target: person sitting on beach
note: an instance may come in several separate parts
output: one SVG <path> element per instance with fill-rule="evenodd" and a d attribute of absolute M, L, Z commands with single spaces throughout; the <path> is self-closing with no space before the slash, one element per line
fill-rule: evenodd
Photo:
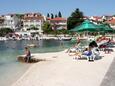
<path fill-rule="evenodd" d="M 78 44 L 76 44 L 74 45 L 65 52 L 70 53 L 77 53 L 75 52 L 79 50 L 79 48 L 78 48 L 80 43 Z"/>
<path fill-rule="evenodd" d="M 90 46 L 89 48 L 87 48 L 83 51 L 82 55 L 90 56 L 92 54 Z"/>
<path fill-rule="evenodd" d="M 77 54 L 77 57 L 74 58 L 80 59 L 84 58 L 84 57 L 88 59 L 89 61 L 90 59 L 90 58 L 92 55 L 92 48 L 90 47 L 86 48 L 84 49 L 86 50 L 82 50 L 84 51 L 79 54 Z"/>
<path fill-rule="evenodd" d="M 31 53 L 29 49 L 27 48 L 29 47 L 25 47 L 25 59 L 24 57 L 25 61 L 26 62 L 30 62 L 31 58 Z"/>
<path fill-rule="evenodd" d="M 67 53 L 75 53 L 77 48 L 75 45 L 73 46 L 67 50 Z"/>
<path fill-rule="evenodd" d="M 92 54 L 91 48 L 86 48 L 81 52 L 77 52 L 75 55 L 75 59 L 81 59 L 87 56 L 87 57 L 91 56 Z M 77 57 L 76 58 L 76 56 L 77 56 Z M 89 59 L 90 58 L 88 58 L 88 59 Z"/>

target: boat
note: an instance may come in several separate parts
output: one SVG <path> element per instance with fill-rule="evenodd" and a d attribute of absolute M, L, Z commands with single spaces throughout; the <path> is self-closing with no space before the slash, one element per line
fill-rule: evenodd
<path fill-rule="evenodd" d="M 38 47 L 34 44 L 27 44 L 27 47 Z"/>
<path fill-rule="evenodd" d="M 69 37 L 60 37 L 59 40 L 68 41 L 69 41 L 73 38 Z"/>
<path fill-rule="evenodd" d="M 6 37 L 0 37 L 0 41 L 3 41 L 8 40 Z"/>

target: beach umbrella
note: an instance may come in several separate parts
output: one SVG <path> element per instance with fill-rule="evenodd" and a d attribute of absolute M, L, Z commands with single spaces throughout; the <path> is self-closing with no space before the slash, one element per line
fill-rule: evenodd
<path fill-rule="evenodd" d="M 97 28 L 102 32 L 113 32 L 113 29 L 107 24 L 102 24 L 98 26 L 101 28 Z"/>
<path fill-rule="evenodd" d="M 101 28 L 97 25 L 96 25 L 88 20 L 85 20 L 82 24 L 78 26 L 73 29 L 70 30 L 72 31 L 81 32 L 85 32 L 83 31 L 88 32 L 94 32 L 98 31 L 98 28 Z"/>

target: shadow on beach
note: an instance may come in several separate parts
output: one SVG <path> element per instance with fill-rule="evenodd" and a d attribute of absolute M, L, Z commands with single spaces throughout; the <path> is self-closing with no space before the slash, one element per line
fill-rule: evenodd
<path fill-rule="evenodd" d="M 100 60 L 105 56 L 98 56 L 100 57 L 93 59 L 96 60 Z M 78 58 L 78 60 L 87 60 L 87 58 Z"/>

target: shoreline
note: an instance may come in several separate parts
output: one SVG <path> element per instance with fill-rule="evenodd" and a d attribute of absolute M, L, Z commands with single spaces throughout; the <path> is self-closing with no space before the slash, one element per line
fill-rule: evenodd
<path fill-rule="evenodd" d="M 49 61 L 54 58 L 58 58 L 56 56 L 56 54 L 61 52 L 65 52 L 67 50 L 56 52 L 40 53 L 35 53 L 31 55 L 38 59 L 44 59 L 42 60 L 47 59 L 47 62 L 49 59 Z M 35 67 L 37 63 L 38 65 L 41 64 L 42 66 L 42 63 L 40 63 L 44 61 L 40 61 L 41 62 L 33 63 L 24 63 L 26 64 L 30 64 L 30 65 L 26 71 L 25 70 L 24 75 L 23 73 L 21 77 L 18 77 L 20 78 L 15 81 L 13 81 L 15 82 L 10 85 L 13 86 L 14 86 L 16 82 L 17 82 L 24 78 L 26 74 L 27 74 L 32 70 L 34 69 L 34 65 Z M 44 57 L 48 55 L 47 54 L 52 54 L 52 58 L 51 56 L 49 56 L 46 58 Z M 36 55 L 40 55 L 40 57 L 36 57 Z M 43 55 L 46 54 L 45 56 Z M 41 56 L 42 56 L 42 57 L 41 58 Z"/>
<path fill-rule="evenodd" d="M 109 54 L 104 54 L 104 52 L 100 52 L 102 53 L 100 54 L 105 56 L 103 58 L 99 60 L 95 60 L 94 62 L 89 62 L 86 60 L 75 60 L 74 61 L 73 56 L 69 56 L 66 52 L 65 54 L 65 50 L 60 52 L 51 53 L 39 54 L 41 53 L 34 54 L 32 54 L 36 56 L 36 58 L 45 58 L 46 60 L 47 61 L 43 61 L 33 64 L 32 65 L 16 82 L 11 85 L 12 86 L 100 86 L 101 83 L 113 60 L 115 55 L 114 53 L 115 51 L 115 48 L 113 53 Z"/>

